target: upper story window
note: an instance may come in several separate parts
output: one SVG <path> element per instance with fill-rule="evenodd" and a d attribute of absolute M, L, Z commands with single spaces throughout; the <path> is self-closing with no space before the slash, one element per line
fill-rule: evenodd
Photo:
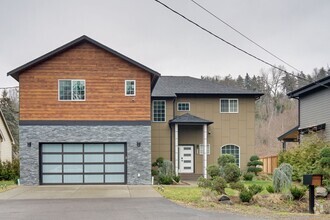
<path fill-rule="evenodd" d="M 238 99 L 220 99 L 220 112 L 223 113 L 238 113 Z"/>
<path fill-rule="evenodd" d="M 85 100 L 86 92 L 85 80 L 59 80 L 59 100 L 64 101 L 83 101 Z"/>
<path fill-rule="evenodd" d="M 165 122 L 166 120 L 166 101 L 164 100 L 154 100 L 153 103 L 153 108 L 152 106 L 153 114 L 153 122 Z"/>
<path fill-rule="evenodd" d="M 190 103 L 188 102 L 178 102 L 177 106 L 177 110 L 180 111 L 190 111 Z"/>
<path fill-rule="evenodd" d="M 228 154 L 233 155 L 235 157 L 235 161 L 236 165 L 240 167 L 240 148 L 238 146 L 234 145 L 225 145 L 221 147 L 221 155 Z"/>
<path fill-rule="evenodd" d="M 135 96 L 136 94 L 136 81 L 134 80 L 125 80 L 125 95 L 128 96 Z"/>

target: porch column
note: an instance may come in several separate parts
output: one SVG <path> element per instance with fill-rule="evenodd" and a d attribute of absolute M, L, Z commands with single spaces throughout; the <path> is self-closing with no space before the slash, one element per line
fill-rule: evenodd
<path fill-rule="evenodd" d="M 175 124 L 175 129 L 174 133 L 175 132 L 174 136 L 175 136 L 174 140 L 175 144 L 174 142 L 175 148 L 175 174 L 178 175 L 178 170 L 179 172 L 178 167 L 179 162 L 178 147 L 179 149 L 178 145 L 179 147 L 178 140 L 178 124 Z"/>
<path fill-rule="evenodd" d="M 207 126 L 205 123 L 203 126 L 203 144 L 204 148 L 203 161 L 203 174 L 204 178 L 207 178 Z"/>

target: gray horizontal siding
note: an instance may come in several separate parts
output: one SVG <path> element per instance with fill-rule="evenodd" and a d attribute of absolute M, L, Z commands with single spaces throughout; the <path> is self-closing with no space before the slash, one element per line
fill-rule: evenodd
<path fill-rule="evenodd" d="M 325 132 L 327 140 L 330 140 L 330 89 L 326 89 L 309 95 L 305 97 L 301 97 L 300 102 L 300 127 L 302 128 L 319 124 L 326 123 L 326 128 Z"/>

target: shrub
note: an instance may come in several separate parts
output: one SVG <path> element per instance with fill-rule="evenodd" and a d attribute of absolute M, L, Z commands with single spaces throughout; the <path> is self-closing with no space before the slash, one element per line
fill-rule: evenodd
<path fill-rule="evenodd" d="M 262 168 L 261 168 L 257 166 L 262 166 L 263 164 L 263 162 L 258 159 L 260 158 L 256 155 L 254 155 L 250 157 L 250 160 L 247 165 L 248 167 L 248 172 L 250 172 L 254 173 L 257 177 L 258 173 L 262 171 Z"/>
<path fill-rule="evenodd" d="M 207 172 L 210 177 L 213 178 L 220 175 L 220 170 L 218 166 L 216 165 L 211 165 L 207 167 Z"/>
<path fill-rule="evenodd" d="M 231 183 L 230 184 L 230 188 L 236 190 L 237 190 L 241 192 L 241 191 L 246 190 L 246 189 L 243 183 L 241 182 L 233 182 Z"/>
<path fill-rule="evenodd" d="M 172 176 L 164 175 L 160 175 L 158 181 L 160 184 L 169 185 L 173 183 L 173 181 Z"/>
<path fill-rule="evenodd" d="M 253 196 L 251 192 L 247 190 L 244 190 L 240 192 L 239 197 L 242 202 L 250 202 L 250 201 L 252 197 Z"/>
<path fill-rule="evenodd" d="M 159 157 L 159 159 L 158 157 L 154 163 L 152 163 L 152 167 L 159 167 L 157 168 L 161 167 L 164 161 L 164 158 L 163 157 Z"/>
<path fill-rule="evenodd" d="M 266 188 L 266 190 L 270 193 L 274 193 L 274 187 L 270 185 L 269 184 Z"/>
<path fill-rule="evenodd" d="M 263 191 L 263 187 L 261 185 L 253 184 L 254 185 L 250 185 L 248 188 L 251 194 L 254 195 L 255 195 Z"/>
<path fill-rule="evenodd" d="M 19 173 L 20 167 L 19 160 L 14 158 L 12 162 L 7 162 L 9 161 L 1 162 L 0 160 L 0 180 L 15 180 L 19 178 Z"/>
<path fill-rule="evenodd" d="M 179 183 L 181 178 L 179 177 L 181 176 L 174 176 L 172 177 L 175 182 Z"/>
<path fill-rule="evenodd" d="M 303 180 L 302 179 L 303 174 L 313 173 L 321 167 L 320 161 L 321 157 L 320 153 L 322 149 L 326 147 L 328 148 L 330 147 L 330 143 L 325 141 L 317 136 L 317 134 L 312 134 L 308 135 L 304 135 L 303 141 L 301 143 L 297 148 L 290 149 L 285 152 L 280 153 L 279 158 L 279 162 L 280 164 L 284 162 L 292 165 L 293 169 L 292 180 L 297 181 Z"/>
<path fill-rule="evenodd" d="M 219 193 L 219 194 L 223 194 L 225 193 L 225 189 L 227 185 L 227 184 L 224 178 L 220 177 L 216 177 L 212 180 L 211 189 L 213 190 Z"/>
<path fill-rule="evenodd" d="M 229 154 L 225 154 L 221 155 L 218 159 L 218 163 L 219 167 L 223 167 L 228 164 L 231 163 L 235 163 L 235 157 L 233 155 Z"/>
<path fill-rule="evenodd" d="M 224 179 L 228 182 L 237 182 L 239 180 L 241 173 L 239 168 L 236 164 L 232 163 L 228 163 L 230 164 L 226 164 L 223 169 Z"/>
<path fill-rule="evenodd" d="M 162 164 L 158 169 L 159 171 L 159 175 L 172 176 L 176 175 L 175 174 L 174 166 L 172 162 L 168 160 L 164 160 Z"/>
<path fill-rule="evenodd" d="M 159 173 L 159 171 L 157 170 L 151 169 L 151 172 L 152 176 L 157 176 Z"/>
<path fill-rule="evenodd" d="M 290 191 L 292 195 L 294 200 L 300 200 L 305 194 L 307 190 L 306 188 L 299 188 L 295 186 L 293 187 L 292 188 L 291 186 Z"/>
<path fill-rule="evenodd" d="M 197 183 L 198 187 L 205 188 L 211 188 L 212 183 L 211 180 L 207 179 L 202 176 L 201 176 L 197 179 Z"/>
<path fill-rule="evenodd" d="M 292 167 L 290 164 L 282 163 L 279 167 L 274 170 L 273 177 L 273 183 L 274 191 L 277 192 L 282 192 L 290 189 L 292 181 L 291 177 L 292 175 Z"/>
<path fill-rule="evenodd" d="M 245 174 L 244 172 L 243 179 L 246 181 L 252 181 L 252 180 L 254 176 L 254 174 L 250 172 L 246 172 Z"/>
<path fill-rule="evenodd" d="M 320 157 L 321 157 L 320 161 L 321 165 L 323 168 L 326 167 L 330 167 L 330 147 L 324 147 L 326 148 L 322 148 L 320 152 Z"/>

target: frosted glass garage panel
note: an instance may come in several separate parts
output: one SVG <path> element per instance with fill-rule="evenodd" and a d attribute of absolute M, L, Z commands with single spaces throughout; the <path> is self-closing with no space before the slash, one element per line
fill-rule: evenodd
<path fill-rule="evenodd" d="M 43 180 L 43 183 L 62 183 L 62 175 L 44 175 L 42 176 Z"/>
<path fill-rule="evenodd" d="M 124 172 L 125 170 L 125 165 L 123 164 L 106 164 L 105 167 L 105 172 Z"/>
<path fill-rule="evenodd" d="M 63 151 L 66 152 L 82 152 L 83 150 L 83 145 L 81 144 L 64 144 L 63 147 Z"/>
<path fill-rule="evenodd" d="M 125 148 L 125 145 L 123 144 L 105 144 L 105 152 L 124 152 Z"/>
<path fill-rule="evenodd" d="M 84 151 L 87 152 L 103 152 L 103 144 L 85 144 L 84 147 Z"/>
<path fill-rule="evenodd" d="M 60 165 L 43 165 L 42 167 L 42 171 L 45 173 L 61 173 L 62 171 L 62 165 L 58 164 Z"/>
<path fill-rule="evenodd" d="M 104 165 L 102 164 L 98 165 L 84 165 L 84 172 L 86 173 L 90 172 L 99 173 L 103 173 L 104 171 Z"/>
<path fill-rule="evenodd" d="M 81 163 L 83 160 L 82 154 L 67 154 L 65 155 L 64 156 L 64 162 L 67 163 Z"/>
<path fill-rule="evenodd" d="M 64 165 L 64 173 L 82 173 L 83 171 L 83 165 L 77 164 L 78 165 L 73 164 L 75 165 Z"/>
<path fill-rule="evenodd" d="M 124 154 L 106 154 L 105 157 L 105 162 L 124 162 Z"/>
<path fill-rule="evenodd" d="M 125 182 L 125 178 L 124 174 L 109 174 L 105 175 L 105 182 L 108 183 L 123 183 Z"/>
<path fill-rule="evenodd" d="M 83 183 L 83 175 L 64 175 L 64 180 L 63 178 L 64 183 Z"/>
<path fill-rule="evenodd" d="M 103 183 L 104 181 L 104 175 L 84 175 L 85 181 L 85 183 Z"/>
<path fill-rule="evenodd" d="M 44 154 L 42 157 L 43 164 L 44 163 L 61 163 L 62 161 L 62 155 L 60 154 Z"/>
<path fill-rule="evenodd" d="M 100 163 L 104 162 L 103 156 L 105 155 L 102 154 L 85 154 L 84 157 L 84 162 L 91 162 L 95 163 L 95 162 L 99 163 L 100 161 Z"/>
<path fill-rule="evenodd" d="M 43 144 L 42 147 L 42 151 L 45 152 L 62 152 L 62 145 L 60 144 Z"/>

